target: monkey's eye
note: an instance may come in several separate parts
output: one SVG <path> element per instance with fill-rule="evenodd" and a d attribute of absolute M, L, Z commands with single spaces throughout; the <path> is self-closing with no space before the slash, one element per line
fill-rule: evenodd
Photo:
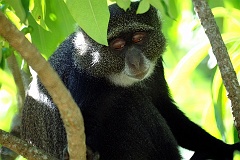
<path fill-rule="evenodd" d="M 132 42 L 135 43 L 141 43 L 144 39 L 146 36 L 146 32 L 137 32 L 133 35 L 132 40 Z"/>
<path fill-rule="evenodd" d="M 110 43 L 110 47 L 115 50 L 122 50 L 125 46 L 126 42 L 122 39 L 118 38 L 116 39 L 111 42 Z"/>

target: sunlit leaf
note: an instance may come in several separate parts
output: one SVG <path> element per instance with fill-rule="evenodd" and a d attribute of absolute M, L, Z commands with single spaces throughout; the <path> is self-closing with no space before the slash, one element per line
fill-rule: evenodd
<path fill-rule="evenodd" d="M 232 160 L 239 160 L 240 158 L 240 152 L 234 152 L 234 159 Z"/>
<path fill-rule="evenodd" d="M 34 43 L 43 55 L 47 58 L 54 52 L 59 44 L 68 36 L 75 30 L 75 26 L 74 26 L 76 22 L 73 19 L 69 11 L 66 6 L 66 5 L 63 1 L 55 0 L 51 0 L 51 2 L 47 3 L 46 4 L 47 13 L 45 21 L 48 26 L 50 30 L 51 31 L 48 31 L 39 26 L 31 15 L 28 18 L 29 23 L 33 29 L 31 33 L 32 42 Z"/>
<path fill-rule="evenodd" d="M 8 131 L 9 131 L 11 122 L 12 119 L 17 110 L 17 88 L 14 81 L 12 74 L 8 71 L 3 71 L 5 70 L 0 69 L 0 82 L 1 86 L 0 91 L 0 128 L 5 130 Z"/>
<path fill-rule="evenodd" d="M 26 16 L 29 12 L 29 6 L 30 0 L 21 0 L 22 5 L 25 11 Z"/>
<path fill-rule="evenodd" d="M 30 11 L 32 15 L 35 20 L 40 26 L 46 30 L 50 30 L 49 29 L 45 22 L 46 10 L 46 4 L 45 0 L 30 0 Z"/>
<path fill-rule="evenodd" d="M 137 11 L 137 14 L 141 14 L 147 12 L 149 10 L 150 6 L 150 4 L 148 0 L 144 0 L 140 1 Z"/>
<path fill-rule="evenodd" d="M 222 85 L 222 80 L 219 69 L 217 69 L 213 79 L 212 89 L 212 93 L 214 93 L 213 96 L 213 102 L 216 103 L 217 103 L 219 95 L 220 93 L 221 95 L 220 90 L 220 89 Z"/>
<path fill-rule="evenodd" d="M 240 47 L 240 38 L 238 41 L 234 42 L 228 50 L 229 53 L 235 53 L 233 52 L 238 53 L 238 51 Z"/>
<path fill-rule="evenodd" d="M 11 121 L 14 115 L 16 114 L 17 110 L 17 103 L 16 94 L 16 90 L 12 90 L 12 88 L 7 88 L 4 86 L 3 86 L 0 91 L 0 129 L 2 129 L 8 131 L 10 130 L 10 127 Z"/>
<path fill-rule="evenodd" d="M 108 45 L 107 38 L 107 30 L 109 18 L 110 16 L 106 0 L 65 0 L 66 3 L 70 12 L 75 20 L 84 31 L 92 38 L 97 42 L 101 44 Z"/>
<path fill-rule="evenodd" d="M 207 51 L 209 50 L 210 46 L 211 45 L 207 42 L 205 42 L 203 43 L 198 45 L 193 48 L 183 57 L 175 68 L 172 74 L 169 78 L 168 80 L 169 84 L 172 88 L 177 88 L 178 85 L 185 81 L 185 78 L 189 76 L 200 63 L 207 55 Z"/>
<path fill-rule="evenodd" d="M 220 133 L 217 127 L 216 122 L 215 116 L 213 116 L 214 114 L 214 107 L 213 109 L 212 105 L 209 104 L 209 106 L 205 112 L 204 115 L 202 125 L 203 128 L 207 130 L 210 134 L 220 139 L 222 138 Z"/>
<path fill-rule="evenodd" d="M 0 79 L 0 83 L 2 83 L 5 87 L 6 90 L 12 94 L 15 94 L 16 88 L 16 86 L 13 78 L 12 75 L 6 72 L 1 69 L 0 70 L 0 76 L 1 74 Z"/>
<path fill-rule="evenodd" d="M 216 7 L 212 9 L 212 11 L 215 17 L 225 17 L 229 18 L 234 19 L 235 25 L 236 23 L 239 27 L 240 25 L 240 10 L 233 8 L 229 9 L 222 7 Z"/>
<path fill-rule="evenodd" d="M 20 20 L 19 18 L 15 13 L 11 11 L 9 12 L 5 12 L 7 16 L 11 21 L 18 29 L 21 28 L 22 25 L 21 24 L 20 22 L 19 24 Z"/>
<path fill-rule="evenodd" d="M 131 1 L 129 0 L 116 0 L 117 3 L 119 7 L 125 10 L 126 11 L 129 7 L 131 3 Z"/>
<path fill-rule="evenodd" d="M 149 0 L 149 3 L 156 8 L 161 11 L 163 9 L 165 14 L 169 17 L 171 17 L 169 13 L 169 9 L 166 2 L 164 1 L 166 0 Z"/>
<path fill-rule="evenodd" d="M 27 159 L 21 156 L 19 156 L 14 160 L 27 160 Z"/>
<path fill-rule="evenodd" d="M 207 52 L 210 48 L 210 44 L 207 42 L 203 42 L 203 43 L 198 45 L 193 48 L 183 57 L 175 68 L 173 73 L 172 74 L 169 78 L 168 81 L 172 88 L 177 87 L 178 84 L 182 81 L 184 81 L 184 78 L 189 76 L 193 71 L 207 55 Z M 222 35 L 223 39 L 224 39 L 225 43 L 229 43 L 240 39 L 240 33 L 227 33 Z"/>
<path fill-rule="evenodd" d="M 222 34 L 223 39 L 225 43 L 230 43 L 231 42 L 238 41 L 240 38 L 240 32 L 228 32 L 230 33 L 226 33 Z"/>
<path fill-rule="evenodd" d="M 26 16 L 26 14 L 22 4 L 21 0 L 13 0 L 15 1 L 11 0 L 5 0 L 12 8 L 13 6 L 14 11 L 15 9 L 16 14 L 19 18 L 21 22 L 25 22 Z"/>
<path fill-rule="evenodd" d="M 232 57 L 233 66 L 236 67 L 235 70 L 237 73 L 240 72 L 240 67 L 239 69 L 240 65 L 240 54 L 237 54 Z"/>
<path fill-rule="evenodd" d="M 218 129 L 220 132 L 223 138 L 225 138 L 225 134 L 226 130 L 224 125 L 223 120 L 225 116 L 226 104 L 227 98 L 226 100 L 225 87 L 224 89 L 222 82 L 221 85 L 218 91 L 217 92 L 219 92 L 217 99 L 217 100 L 214 104 L 214 114 L 216 121 L 216 122 Z M 216 91 L 214 92 L 216 93 Z M 214 81 L 213 82 L 214 84 Z"/>

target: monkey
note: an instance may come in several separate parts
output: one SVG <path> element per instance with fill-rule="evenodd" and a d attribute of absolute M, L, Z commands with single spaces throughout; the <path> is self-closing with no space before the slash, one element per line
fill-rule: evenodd
<path fill-rule="evenodd" d="M 91 148 L 94 153 L 99 153 L 99 160 L 179 160 L 182 158 L 179 152 L 179 146 L 196 152 L 191 159 L 195 160 L 200 159 L 210 159 L 225 160 L 233 158 L 233 152 L 240 149 L 239 143 L 231 145 L 223 142 L 215 138 L 191 121 L 180 111 L 169 93 L 169 89 L 164 74 L 163 60 L 162 56 L 166 47 L 166 40 L 162 32 L 162 23 L 157 9 L 151 6 L 147 12 L 142 14 L 136 14 L 136 12 L 139 2 L 132 2 L 130 7 L 126 12 L 115 4 L 109 5 L 110 17 L 107 36 L 109 45 L 107 46 L 99 44 L 90 37 L 80 28 L 69 36 L 57 49 L 49 59 L 50 63 L 56 71 L 78 105 L 83 115 L 86 138 L 86 144 Z M 48 93 L 40 81 L 37 77 L 34 77 L 29 89 L 22 112 L 21 137 L 36 146 L 53 155 L 59 159 L 63 159 L 63 153 L 67 145 L 66 132 L 58 110 Z"/>

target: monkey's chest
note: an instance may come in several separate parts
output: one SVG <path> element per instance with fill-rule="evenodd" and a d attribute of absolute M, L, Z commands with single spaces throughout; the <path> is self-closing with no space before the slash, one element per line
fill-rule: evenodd
<path fill-rule="evenodd" d="M 113 94 L 106 97 L 100 97 L 95 102 L 89 111 L 84 111 L 83 114 L 85 122 L 87 140 L 87 144 L 95 150 L 100 152 L 100 156 L 104 159 L 111 159 L 118 160 L 122 159 L 126 160 L 130 159 L 135 160 L 175 159 L 177 160 L 179 156 L 175 140 L 166 122 L 152 103 L 146 96 L 139 99 L 140 94 L 138 96 L 131 94 L 121 94 L 119 95 Z"/>

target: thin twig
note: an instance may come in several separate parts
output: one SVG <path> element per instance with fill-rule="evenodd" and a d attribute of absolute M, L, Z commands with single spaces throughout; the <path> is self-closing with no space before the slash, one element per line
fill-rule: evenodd
<path fill-rule="evenodd" d="M 20 108 L 19 112 L 21 112 L 22 105 L 25 99 L 25 90 L 22 77 L 20 71 L 16 58 L 13 52 L 12 52 L 10 56 L 7 59 L 8 65 L 11 70 L 12 74 L 13 74 L 14 80 L 17 86 L 20 97 L 20 105 L 19 103 Z"/>

